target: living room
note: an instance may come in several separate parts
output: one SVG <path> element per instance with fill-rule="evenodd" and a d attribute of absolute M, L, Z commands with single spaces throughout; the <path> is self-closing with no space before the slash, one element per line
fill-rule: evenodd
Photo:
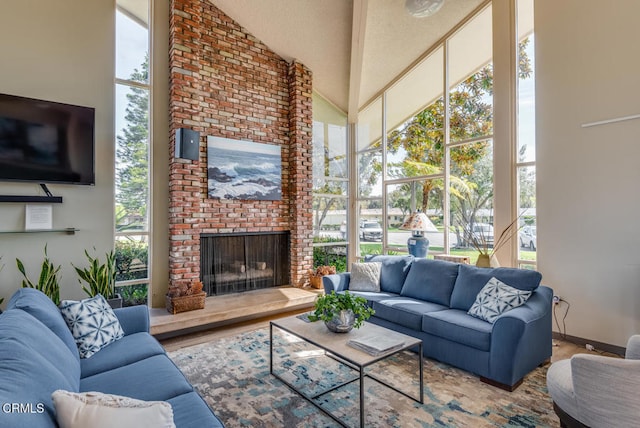
<path fill-rule="evenodd" d="M 556 308 L 560 323 L 554 322 L 553 331 L 603 350 L 622 350 L 640 325 L 637 308 L 639 263 L 633 255 L 640 232 L 632 226 L 639 203 L 633 198 L 640 173 L 634 161 L 640 149 L 634 144 L 640 125 L 637 108 L 638 30 L 633 18 L 640 12 L 637 2 L 626 0 L 607 5 L 594 1 L 534 1 L 535 53 L 535 140 L 536 224 L 541 234 L 535 264 L 543 280 L 564 301 Z M 325 92 L 314 93 L 323 73 L 300 61 L 289 63 L 272 52 L 262 52 L 268 64 L 258 79 L 277 74 L 275 94 L 290 93 L 291 88 L 300 88 L 299 108 L 289 105 L 267 126 L 252 119 L 240 126 L 230 120 L 221 96 L 215 105 L 194 107 L 197 118 L 183 113 L 191 108 L 180 100 L 186 86 L 195 95 L 215 89 L 215 65 L 210 78 L 177 80 L 181 37 L 191 37 L 175 30 L 181 18 L 206 8 L 208 19 L 221 11 L 253 10 L 249 1 L 234 9 L 229 2 L 169 1 L 153 1 L 151 24 L 150 209 L 150 270 L 149 307 L 163 308 L 169 285 L 199 278 L 199 259 L 193 258 L 187 224 L 197 224 L 200 233 L 247 231 L 260 219 L 259 231 L 288 230 L 291 234 L 291 285 L 304 285 L 311 265 L 313 227 L 309 173 L 311 113 L 295 114 L 313 104 L 318 94 L 341 108 L 351 124 L 357 124 L 358 113 L 372 97 L 362 97 L 352 105 L 349 84 L 334 89 L 347 103 Z M 61 267 L 61 296 L 66 299 L 84 298 L 73 267 L 85 264 L 84 249 L 101 254 L 113 248 L 116 139 L 115 51 L 116 27 L 114 1 L 76 1 L 48 2 L 32 1 L 7 4 L 0 20 L 4 32 L 1 93 L 95 108 L 95 186 L 49 185 L 51 192 L 64 200 L 53 207 L 53 229 L 76 228 L 76 234 L 37 233 L 1 234 L 0 298 L 7 300 L 20 286 L 22 278 L 13 261 L 20 258 L 30 272 L 39 269 L 46 243 L 49 256 Z M 208 135 L 271 143 L 284 141 L 282 155 L 288 166 L 283 169 L 283 201 L 263 202 L 213 201 L 206 196 L 206 164 L 175 157 L 175 131 L 182 128 L 199 130 L 202 161 Z M 511 152 L 496 149 L 512 143 L 516 132 L 515 91 L 506 71 L 514 60 L 509 26 L 513 21 L 515 1 L 492 1 L 494 85 L 494 228 L 501 231 L 513 220 L 515 180 Z M 0 206 L 1 231 L 24 231 L 24 203 L 5 203 Z M 349 25 L 365 5 L 372 10 L 381 2 L 353 1 L 331 5 Z M 0 193 L 12 195 L 39 195 L 38 184 L 1 182 Z M 519 248 L 515 242 L 497 253 L 502 266 L 516 266 Z M 194 40 L 206 47 L 208 23 L 204 17 L 185 25 L 196 28 Z M 195 198 L 197 223 L 192 223 L 175 208 L 183 205 L 184 198 Z M 473 1 L 464 3 L 461 20 L 488 3 Z M 201 183 L 196 190 L 179 188 L 173 180 Z M 241 16 L 217 25 L 244 26 Z M 212 64 L 225 64 L 218 55 L 207 59 Z M 448 0 L 442 8 L 455 8 L 456 0 Z M 376 72 L 364 67 L 360 74 Z M 348 62 L 345 74 L 353 73 Z M 348 221 L 357 226 L 357 216 Z M 264 109 L 262 101 L 251 100 Z M 387 80 L 375 92 L 384 90 Z M 401 10 L 404 2 L 395 1 Z"/>

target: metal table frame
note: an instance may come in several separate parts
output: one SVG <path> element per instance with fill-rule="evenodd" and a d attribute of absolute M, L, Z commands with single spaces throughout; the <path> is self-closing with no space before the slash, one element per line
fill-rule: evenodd
<path fill-rule="evenodd" d="M 367 377 L 419 403 L 424 404 L 423 371 L 423 344 L 421 340 L 419 343 L 411 343 L 397 350 L 374 357 L 365 364 L 360 364 L 343 355 L 339 355 L 329 350 L 323 345 L 289 329 L 270 321 L 270 349 L 269 353 L 270 367 L 270 373 L 275 377 L 286 385 L 295 392 L 342 426 L 349 427 L 346 423 L 318 404 L 315 400 L 328 393 L 354 382 L 359 381 L 359 399 L 360 427 L 364 428 L 365 414 L 364 404 L 365 400 L 364 393 L 364 379 Z M 273 330 L 274 326 L 281 330 L 293 335 L 323 350 L 327 356 L 345 365 L 350 368 L 359 372 L 358 376 L 334 386 L 321 392 L 311 395 L 305 393 L 273 371 Z M 375 376 L 365 372 L 366 367 L 370 366 L 399 352 L 417 346 L 419 346 L 418 358 L 419 364 L 419 399 L 405 392 L 400 390 Z"/>

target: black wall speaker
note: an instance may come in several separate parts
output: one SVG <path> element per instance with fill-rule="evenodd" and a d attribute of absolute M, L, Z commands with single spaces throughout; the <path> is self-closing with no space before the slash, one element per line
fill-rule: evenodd
<path fill-rule="evenodd" d="M 199 144 L 200 136 L 199 132 L 184 128 L 180 128 L 176 130 L 175 157 L 193 160 L 199 160 Z"/>

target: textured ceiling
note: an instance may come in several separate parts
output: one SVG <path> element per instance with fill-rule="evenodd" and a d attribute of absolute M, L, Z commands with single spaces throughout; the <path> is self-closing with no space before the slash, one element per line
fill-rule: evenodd
<path fill-rule="evenodd" d="M 312 70 L 315 90 L 344 111 L 353 113 L 382 89 L 468 14 L 472 12 L 484 0 L 447 0 L 441 10 L 431 18 L 413 18 L 404 11 L 404 0 L 209 0 L 215 5 L 287 61 L 297 59 Z"/>

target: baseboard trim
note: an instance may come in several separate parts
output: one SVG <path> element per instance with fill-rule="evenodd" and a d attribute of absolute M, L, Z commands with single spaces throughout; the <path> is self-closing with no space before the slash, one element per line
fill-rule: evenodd
<path fill-rule="evenodd" d="M 587 344 L 591 344 L 598 351 L 602 351 L 618 355 L 624 357 L 627 348 L 592 340 L 574 336 L 568 335 L 563 335 L 557 332 L 552 332 L 552 338 L 558 340 L 562 340 L 573 343 L 582 347 L 586 347 Z"/>

